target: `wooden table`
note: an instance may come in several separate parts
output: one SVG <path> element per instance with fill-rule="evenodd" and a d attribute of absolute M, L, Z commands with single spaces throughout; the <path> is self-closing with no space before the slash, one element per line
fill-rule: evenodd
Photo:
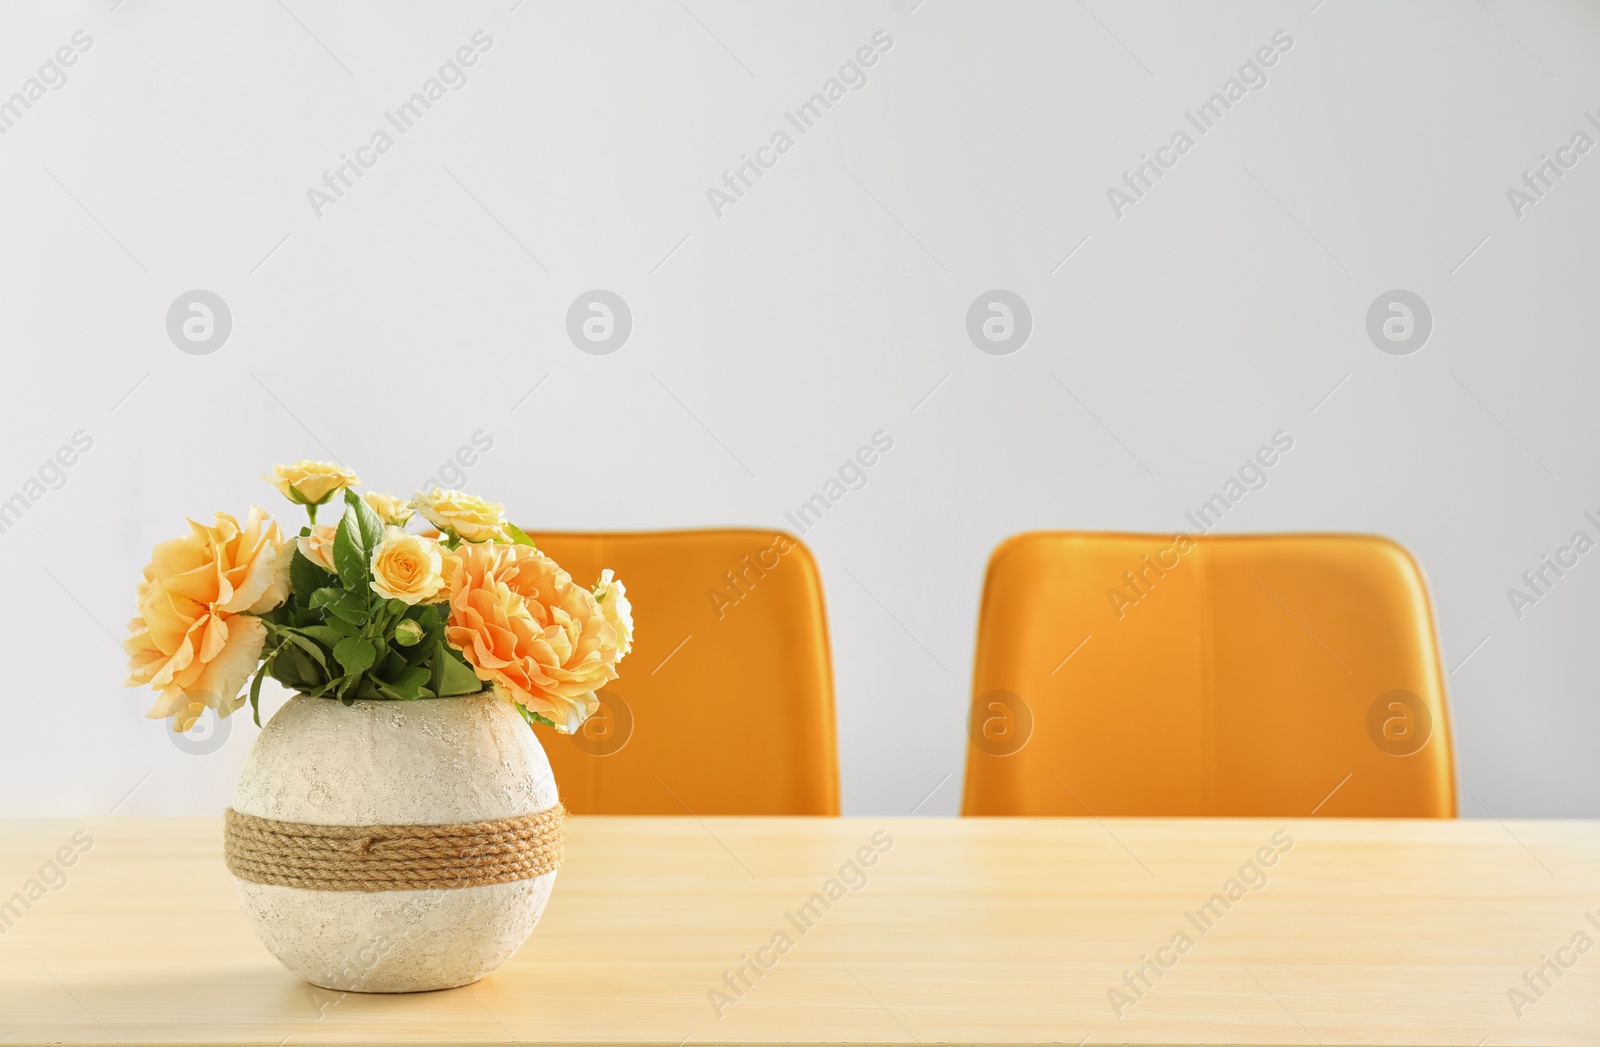
<path fill-rule="evenodd" d="M 1047 820 L 576 818 L 570 825 L 567 859 L 542 925 L 509 965 L 470 988 L 407 996 L 340 995 L 296 981 L 254 941 L 220 859 L 220 821 L 119 819 L 0 823 L 0 900 L 23 886 L 61 846 L 80 850 L 65 879 L 16 918 L 0 909 L 0 1044 L 686 1043 L 1121 1043 L 1584 1045 L 1600 1044 L 1600 823 L 1459 821 Z M 746 989 L 731 971 L 746 956 L 773 961 Z M 1546 957 L 1562 965 L 1540 994 L 1523 977 Z M 1571 945 L 1581 933 L 1597 947 L 1581 955 Z M 846 868 L 830 905 L 816 904 Z M 771 945 L 780 933 L 793 943 L 780 955 Z"/>

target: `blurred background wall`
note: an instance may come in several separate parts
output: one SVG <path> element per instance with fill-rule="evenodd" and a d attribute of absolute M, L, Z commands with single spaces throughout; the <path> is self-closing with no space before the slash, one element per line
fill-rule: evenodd
<path fill-rule="evenodd" d="M 737 524 L 798 530 L 791 516 L 819 492 L 830 504 L 803 534 L 821 562 L 832 624 L 846 813 L 954 813 L 961 779 L 971 656 L 985 556 L 1003 536 L 1035 527 L 1175 531 L 1280 431 L 1293 446 L 1229 505 L 1217 531 L 1348 530 L 1390 534 L 1415 552 L 1430 578 L 1449 682 L 1466 816 L 1598 816 L 1600 552 L 1576 552 L 1575 531 L 1600 541 L 1595 272 L 1600 172 L 1600 7 L 1578 2 L 1063 3 L 549 2 L 435 4 L 107 0 L 94 4 L 9 3 L 0 14 L 0 348 L 6 362 L 0 455 L 0 634 L 5 636 L 0 814 L 215 814 L 256 732 L 242 716 L 191 752 L 143 715 L 150 695 L 122 690 L 120 640 L 149 548 L 196 517 L 259 503 L 299 524 L 258 475 L 279 460 L 339 458 L 375 487 L 405 493 L 438 480 L 498 499 L 529 529 L 625 529 Z M 875 433 L 893 443 L 869 468 L 828 483 Z"/>

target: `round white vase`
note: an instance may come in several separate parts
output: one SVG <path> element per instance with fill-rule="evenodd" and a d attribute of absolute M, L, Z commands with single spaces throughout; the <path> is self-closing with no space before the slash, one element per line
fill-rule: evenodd
<path fill-rule="evenodd" d="M 519 817 L 556 807 L 559 794 L 543 748 L 515 710 L 488 694 L 410 701 L 357 701 L 349 708 L 334 700 L 296 695 L 264 727 L 246 761 L 233 798 L 233 810 L 260 818 L 334 826 L 461 824 Z M 476 981 L 508 960 L 536 927 L 557 876 L 553 870 L 529 879 L 479 886 L 416 890 L 348 891 L 316 890 L 235 879 L 241 902 L 257 937 L 292 973 L 315 985 L 340 991 L 407 992 L 455 987 Z"/>

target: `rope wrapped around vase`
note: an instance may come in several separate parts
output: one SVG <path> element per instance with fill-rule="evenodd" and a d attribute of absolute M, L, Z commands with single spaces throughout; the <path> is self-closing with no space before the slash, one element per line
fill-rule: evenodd
<path fill-rule="evenodd" d="M 323 891 L 375 891 L 467 888 L 530 879 L 558 868 L 563 858 L 563 827 L 566 812 L 560 804 L 546 810 L 520 816 L 462 824 L 342 826 L 280 821 L 226 810 L 224 850 L 227 867 L 239 880 Z"/>

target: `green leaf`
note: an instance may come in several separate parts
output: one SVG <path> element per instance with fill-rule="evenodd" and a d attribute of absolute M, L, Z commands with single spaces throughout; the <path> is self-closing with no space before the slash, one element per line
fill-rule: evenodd
<path fill-rule="evenodd" d="M 353 513 L 347 512 L 339 524 L 334 541 L 333 558 L 341 582 L 346 590 L 364 594 L 369 591 L 370 579 L 370 552 L 364 548 L 358 524 Z"/>
<path fill-rule="evenodd" d="M 356 625 L 364 625 L 369 616 L 366 604 L 363 598 L 357 594 L 340 589 L 331 587 L 317 590 L 312 597 L 312 607 L 321 609 L 338 618 Z"/>
<path fill-rule="evenodd" d="M 307 603 L 310 608 L 321 608 L 329 606 L 339 601 L 344 595 L 344 590 L 335 586 L 327 586 L 318 588 L 311 593 Z"/>
<path fill-rule="evenodd" d="M 512 544 L 531 547 L 535 547 L 534 540 L 521 529 L 508 521 L 505 524 L 505 528 L 512 538 Z"/>
<path fill-rule="evenodd" d="M 369 674 L 365 674 L 356 678 L 359 681 L 347 695 L 352 700 L 398 700 L 396 696 L 386 690 L 380 682 Z"/>
<path fill-rule="evenodd" d="M 300 550 L 297 544 L 294 550 L 290 571 L 291 583 L 291 591 L 297 604 L 303 607 L 308 605 L 315 592 L 329 584 L 334 578 L 319 565 L 307 558 Z"/>
<path fill-rule="evenodd" d="M 484 683 L 469 666 L 445 644 L 441 643 L 435 666 L 433 690 L 440 696 L 444 697 L 476 693 L 484 689 Z"/>
<path fill-rule="evenodd" d="M 328 672 L 328 666 L 323 648 L 317 643 L 296 631 L 284 630 L 283 635 L 285 641 L 293 644 L 309 655 L 324 672 Z"/>
<path fill-rule="evenodd" d="M 249 692 L 249 701 L 252 709 L 254 724 L 259 728 L 261 724 L 259 713 L 259 698 L 262 681 L 267 674 L 268 663 L 264 662 L 256 673 Z M 269 656 L 268 662 L 272 661 Z"/>
<path fill-rule="evenodd" d="M 447 646 L 440 637 L 430 650 L 430 655 L 427 662 L 431 675 L 430 686 L 436 694 L 443 694 L 442 684 L 445 665 Z M 424 645 L 418 645 L 413 652 L 424 649 Z"/>
<path fill-rule="evenodd" d="M 380 518 L 364 499 L 353 490 L 346 488 L 343 496 L 347 507 L 347 512 L 354 511 L 360 531 L 362 543 L 369 553 L 381 542 L 385 532 L 385 527 Z"/>
<path fill-rule="evenodd" d="M 350 634 L 341 632 L 335 627 L 328 625 L 317 624 L 298 627 L 296 631 L 331 649 L 345 636 Z"/>
<path fill-rule="evenodd" d="M 359 697 L 366 685 L 365 673 L 357 672 L 352 675 L 341 678 L 336 689 L 336 696 L 341 703 L 348 707 Z"/>
<path fill-rule="evenodd" d="M 345 637 L 334 646 L 334 656 L 347 673 L 354 675 L 362 673 L 373 665 L 377 657 L 377 651 L 369 641 L 359 637 Z"/>
<path fill-rule="evenodd" d="M 384 534 L 384 526 L 376 514 L 359 495 L 347 488 L 344 493 L 346 509 L 336 533 L 334 545 L 334 562 L 344 588 L 358 594 L 364 603 L 370 598 L 370 560 Z"/>
<path fill-rule="evenodd" d="M 396 679 L 408 668 L 405 658 L 401 653 L 379 640 L 377 644 L 379 651 L 379 661 L 373 673 L 384 681 Z"/>
<path fill-rule="evenodd" d="M 325 671 L 319 672 L 315 664 L 297 646 L 285 643 L 276 650 L 269 675 L 290 689 L 309 693 L 308 689 L 320 685 L 330 674 Z"/>
<path fill-rule="evenodd" d="M 325 627 L 341 637 L 357 636 L 361 635 L 360 623 L 352 623 L 336 616 L 328 619 Z"/>
<path fill-rule="evenodd" d="M 321 697 L 345 682 L 346 677 L 338 677 L 320 683 L 302 688 L 302 692 L 310 697 Z"/>
<path fill-rule="evenodd" d="M 535 723 L 543 724 L 552 728 L 556 727 L 555 723 L 541 714 L 528 709 L 520 703 L 513 703 L 515 708 L 521 715 L 524 720 L 531 726 Z"/>
<path fill-rule="evenodd" d="M 384 683 L 383 687 L 404 700 L 412 700 L 421 698 L 432 675 L 427 668 L 415 667 L 404 670 L 394 681 Z"/>
<path fill-rule="evenodd" d="M 259 618 L 270 625 L 278 625 L 287 623 L 290 619 L 292 612 L 292 599 L 286 601 L 268 610 L 253 612 L 254 616 Z"/>

